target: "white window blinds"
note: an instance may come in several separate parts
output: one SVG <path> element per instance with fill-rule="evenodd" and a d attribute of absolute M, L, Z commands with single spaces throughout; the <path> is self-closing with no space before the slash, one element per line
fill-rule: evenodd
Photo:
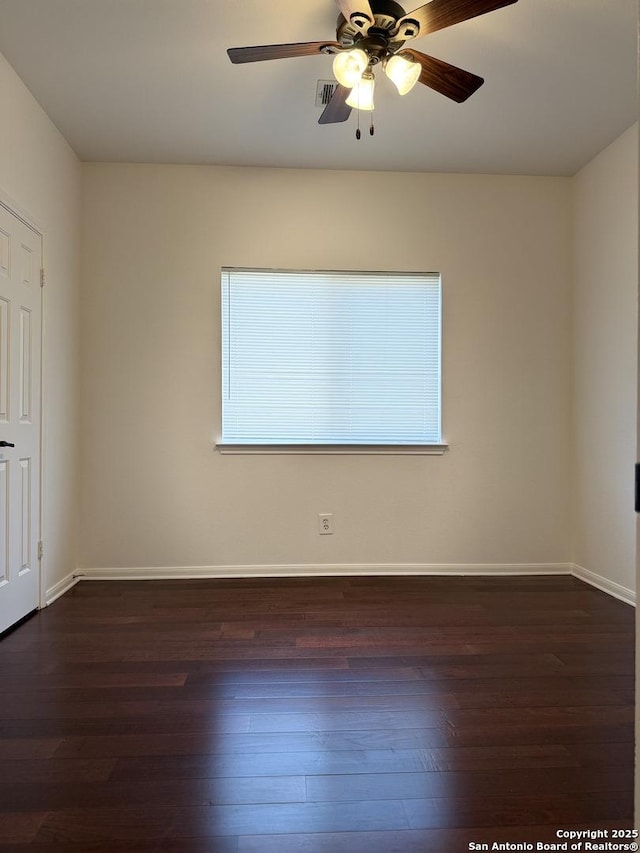
<path fill-rule="evenodd" d="M 222 444 L 440 444 L 440 373 L 441 288 L 439 274 L 360 273 L 222 269 Z"/>

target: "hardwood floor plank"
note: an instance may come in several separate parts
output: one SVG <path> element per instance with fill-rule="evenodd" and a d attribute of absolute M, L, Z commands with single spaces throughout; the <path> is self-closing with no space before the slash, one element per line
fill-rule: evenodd
<path fill-rule="evenodd" d="M 515 744 L 487 744 L 483 741 L 482 745 L 470 746 L 459 744 L 449 747 L 424 749 L 421 754 L 425 770 L 447 771 L 466 770 L 478 771 L 500 769 L 523 769 L 540 767 L 559 768 L 577 766 L 580 762 L 564 744 L 533 743 L 529 745 Z"/>
<path fill-rule="evenodd" d="M 0 799 L 4 808 L 19 811 L 27 806 L 42 811 L 143 808 L 151 803 L 156 807 L 196 806 L 299 803 L 306 802 L 305 777 L 290 774 L 281 776 L 177 778 L 155 778 L 151 780 L 139 777 L 132 780 L 116 778 L 107 782 L 76 782 L 63 784 L 47 779 L 39 783 L 36 790 L 24 783 L 0 782 Z"/>
<path fill-rule="evenodd" d="M 463 771 L 375 773 L 320 775 L 307 777 L 307 796 L 310 801 L 337 802 L 355 800 L 395 800 L 437 798 L 474 798 L 480 790 L 484 795 L 500 797 L 513 795 L 526 796 L 533 790 L 544 789 L 550 794 L 616 793 L 628 791 L 632 778 L 632 772 L 621 773 L 618 768 L 609 768 L 595 776 L 584 773 L 583 768 L 557 768 L 552 775 L 545 769 L 510 770 L 503 769 L 490 771 L 483 769 Z"/>
<path fill-rule="evenodd" d="M 597 725 L 585 726 L 574 725 L 545 728 L 543 724 L 533 725 L 520 725 L 504 726 L 500 729 L 489 723 L 485 725 L 456 726 L 450 742 L 458 746 L 470 746 L 525 745 L 543 742 L 549 744 L 616 743 L 625 742 L 629 744 L 633 743 L 634 729 L 633 723 L 613 724 L 601 723 Z"/>
<path fill-rule="evenodd" d="M 123 735 L 96 737 L 65 738 L 56 752 L 56 757 L 106 757 L 119 756 L 128 757 L 145 756 L 251 754 L 297 752 L 379 750 L 418 749 L 447 746 L 451 739 L 443 729 L 421 729 L 405 730 L 392 729 L 388 730 L 366 730 L 350 732 L 325 732 L 225 733 L 218 736 L 207 733 L 144 735 Z M 557 746 L 548 750 L 558 750 Z"/>
<path fill-rule="evenodd" d="M 320 804 L 311 803 L 270 805 L 264 804 L 178 808 L 141 808 L 67 810 L 47 813 L 37 833 L 37 840 L 49 843 L 84 843 L 101 842 L 108 839 L 127 840 L 133 844 L 150 836 L 160 838 L 176 838 L 234 836 L 245 834 L 264 834 L 308 831 L 313 826 L 317 832 L 378 830 L 410 828 L 401 803 L 389 801 L 371 803 L 365 802 Z"/>
<path fill-rule="evenodd" d="M 405 728 L 439 727 L 445 725 L 441 712 L 426 711 L 400 711 L 396 712 L 378 711 L 346 712 L 330 712 L 273 714 L 267 713 L 250 715 L 249 731 L 257 732 L 342 731 L 386 729 L 396 727 Z"/>
<path fill-rule="evenodd" d="M 629 743 L 625 741 L 617 743 L 598 740 L 594 742 L 573 743 L 567 746 L 568 753 L 575 757 L 582 766 L 591 767 L 597 766 L 599 768 L 612 766 L 629 768 L 634 766 L 634 757 L 633 752 L 629 747 Z"/>
<path fill-rule="evenodd" d="M 495 825 L 538 826 L 591 822 L 628 820 L 632 807 L 632 792 L 614 794 L 584 794 L 579 798 L 569 794 L 530 794 L 526 796 L 515 796 L 487 797 L 481 796 L 446 799 L 444 806 L 434 799 L 412 799 L 403 801 L 411 829 L 475 827 Z"/>
<path fill-rule="evenodd" d="M 16 759 L 31 760 L 35 759 L 52 758 L 63 742 L 63 738 L 28 738 L 24 739 L 0 739 L 0 759 L 3 763 L 3 768 L 5 762 Z"/>
<path fill-rule="evenodd" d="M 186 778 L 248 777 L 271 775 L 351 774 L 361 772 L 400 772 L 408 770 L 422 771 L 424 767 L 421 750 L 365 750 L 353 751 L 345 750 L 333 752 L 321 751 L 270 753 L 264 756 L 249 753 L 208 756 L 198 755 L 129 759 L 119 759 L 113 772 L 113 780 L 123 779 Z"/>
<path fill-rule="evenodd" d="M 100 689 L 111 687 L 135 688 L 140 687 L 180 687 L 185 684 L 188 672 L 161 672 L 151 671 L 139 672 L 119 671 L 121 665 L 108 667 L 109 671 L 91 664 L 88 672 L 83 672 L 80 666 L 73 666 L 66 673 L 60 666 L 56 672 L 44 672 L 40 674 L 21 674 L 7 676 L 7 689 L 22 690 L 36 689 L 41 690 L 56 690 L 72 688 L 85 689 L 93 688 Z"/>
<path fill-rule="evenodd" d="M 86 701 L 64 701 L 48 702 L 26 701 L 22 695 L 9 695 L 0 707 L 0 720 L 31 719 L 54 719 L 70 717 L 77 719 L 146 715 L 240 715 L 252 717 L 262 714 L 313 714 L 318 705 L 318 697 L 303 698 L 225 699 L 190 698 L 186 691 L 172 699 L 135 699 L 99 702 L 96 696 L 86 697 Z M 444 709 L 457 709 L 460 704 L 454 693 L 440 693 L 408 696 L 381 695 L 367 698 L 368 712 L 400 712 L 423 711 L 431 715 Z M 363 703 L 362 695 L 350 695 L 341 697 L 322 697 L 328 713 L 359 713 Z M 617 703 L 615 693 L 606 704 L 613 706 L 624 704 L 621 697 Z"/>
<path fill-rule="evenodd" d="M 42 821 L 36 837 L 36 841 L 61 845 L 102 843 L 110 840 L 130 842 L 134 850 L 136 842 L 151 838 L 165 838 L 171 836 L 174 823 L 176 810 L 151 807 L 145 808 L 101 809 L 69 809 L 48 812 Z"/>
<path fill-rule="evenodd" d="M 493 725 L 541 725 L 547 730 L 554 727 L 578 726 L 587 727 L 597 724 L 606 718 L 609 725 L 633 723 L 634 715 L 631 704 L 621 706 L 559 707 L 494 708 L 446 709 L 442 713 L 452 727 L 484 726 L 489 722 Z"/>
<path fill-rule="evenodd" d="M 124 717 L 117 717 L 113 714 L 106 717 L 95 718 L 74 717 L 0 720 L 0 738 L 29 738 L 66 737 L 76 735 L 92 736 L 125 734 L 134 733 L 142 730 L 148 733 L 169 733 L 175 730 L 187 732 L 241 732 L 248 731 L 251 717 L 247 714 L 223 715 L 213 718 L 207 713 L 176 713 L 172 715 L 158 716 L 152 714 Z"/>
<path fill-rule="evenodd" d="M 307 660 L 293 667 L 285 661 L 268 661 L 260 657 L 256 661 L 230 665 L 222 670 L 205 663 L 192 668 L 188 676 L 187 685 L 196 685 L 223 684 L 233 687 L 244 685 L 300 685 L 349 684 L 364 682 L 369 683 L 381 681 L 422 681 L 423 676 L 417 667 L 385 667 L 378 670 L 370 668 L 360 670 L 354 667 L 347 667 L 346 662 L 342 657 L 336 657 L 341 666 L 326 666 L 333 661 L 325 659 L 314 661 Z"/>
<path fill-rule="evenodd" d="M 627 708 L 633 703 L 633 687 L 603 690 L 569 684 L 555 687 L 546 680 L 514 689 L 493 683 L 488 691 L 472 681 L 469 686 L 445 683 L 432 690 L 428 682 L 391 683 L 379 682 L 372 685 L 336 685 L 333 691 L 326 686 L 303 685 L 299 688 L 286 685 L 263 689 L 208 688 L 154 689 L 121 688 L 98 690 L 67 689 L 52 702 L 51 691 L 16 691 L 5 694 L 0 709 L 0 720 L 114 717 L 159 714 L 241 714 L 250 716 L 261 713 L 313 713 L 321 701 L 327 712 L 358 712 L 365 701 L 368 711 L 443 711 L 447 722 L 448 712 L 493 709 L 506 711 L 521 708 L 583 708 Z M 275 696 L 255 695 L 274 692 Z"/>
<path fill-rule="evenodd" d="M 46 816 L 44 812 L 40 813 L 28 810 L 13 812 L 3 808 L 0 814 L 0 843 L 3 850 L 6 844 L 26 844 L 34 840 L 42 823 Z"/>
<path fill-rule="evenodd" d="M 69 777 L 78 783 L 103 782 L 110 778 L 116 764 L 116 758 L 82 759 L 63 759 L 50 757 L 46 759 L 27 760 L 4 760 L 2 766 L 2 779 L 0 779 L 0 786 L 11 787 L 26 783 L 37 778 L 40 785 L 64 783 Z M 5 804 L 5 799 L 0 796 L 0 803 Z"/>

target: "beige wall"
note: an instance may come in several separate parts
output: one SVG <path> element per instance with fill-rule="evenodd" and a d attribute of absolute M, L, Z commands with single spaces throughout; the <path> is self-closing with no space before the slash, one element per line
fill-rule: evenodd
<path fill-rule="evenodd" d="M 574 178 L 574 277 L 573 300 L 574 393 L 573 426 L 574 489 L 573 493 L 574 561 L 581 567 L 627 590 L 635 590 L 636 538 L 633 490 L 636 446 L 638 251 L 638 129 L 636 125 L 616 140 Z"/>
<path fill-rule="evenodd" d="M 90 568 L 115 567 L 402 564 L 556 564 L 570 561 L 569 503 L 571 188 L 570 179 L 308 171 L 205 167 L 87 165 L 83 167 L 82 432 L 80 566 Z M 436 270 L 443 274 L 444 328 L 444 434 L 451 450 L 442 457 L 221 456 L 211 448 L 219 424 L 219 274 L 221 265 L 305 268 Z M 317 536 L 317 512 L 334 512 L 335 536 Z M 339 211 L 346 206 L 351 220 L 343 221 Z"/>
<path fill-rule="evenodd" d="M 44 229 L 44 257 L 47 274 L 44 306 L 45 345 L 44 350 L 45 427 L 43 438 L 46 470 L 44 482 L 43 535 L 45 546 L 43 566 L 43 586 L 46 591 L 74 571 L 77 561 L 78 366 L 79 292 L 78 250 L 81 171 L 77 157 L 0 54 L 0 103 L 2 107 L 2 130 L 0 134 L 0 193 L 14 201 Z"/>

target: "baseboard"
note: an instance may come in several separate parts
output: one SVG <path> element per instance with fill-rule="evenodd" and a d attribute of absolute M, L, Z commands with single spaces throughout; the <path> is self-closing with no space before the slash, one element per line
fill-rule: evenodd
<path fill-rule="evenodd" d="M 230 579 L 234 578 L 374 576 L 474 576 L 571 575 L 633 606 L 636 602 L 636 595 L 634 591 L 573 563 L 515 564 L 430 564 L 409 563 L 401 564 L 307 564 L 147 567 L 93 568 L 80 569 L 64 578 L 45 592 L 47 606 L 70 589 L 80 580 L 131 580 Z"/>
<path fill-rule="evenodd" d="M 80 579 L 75 572 L 68 575 L 46 590 L 45 596 L 44 607 L 48 606 L 72 588 Z"/>
<path fill-rule="evenodd" d="M 531 575 L 564 575 L 572 573 L 573 564 L 408 564 L 320 564 L 244 565 L 178 567 L 96 568 L 78 569 L 75 575 L 76 579 L 97 580 L 151 580 L 168 579 L 289 577 L 417 575 L 433 576 L 454 575 L 514 576 Z"/>
<path fill-rule="evenodd" d="M 573 563 L 572 570 L 572 574 L 579 579 L 593 586 L 630 605 L 635 606 L 636 602 L 636 592 L 625 587 L 598 574 Z"/>

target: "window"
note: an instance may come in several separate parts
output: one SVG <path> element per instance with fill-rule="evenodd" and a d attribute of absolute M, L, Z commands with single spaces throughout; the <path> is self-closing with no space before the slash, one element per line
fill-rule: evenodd
<path fill-rule="evenodd" d="M 439 274 L 319 272 L 231 269 L 222 270 L 222 436 L 220 446 L 244 445 L 299 446 L 441 446 L 440 411 L 441 384 L 440 373 L 441 286 Z"/>

